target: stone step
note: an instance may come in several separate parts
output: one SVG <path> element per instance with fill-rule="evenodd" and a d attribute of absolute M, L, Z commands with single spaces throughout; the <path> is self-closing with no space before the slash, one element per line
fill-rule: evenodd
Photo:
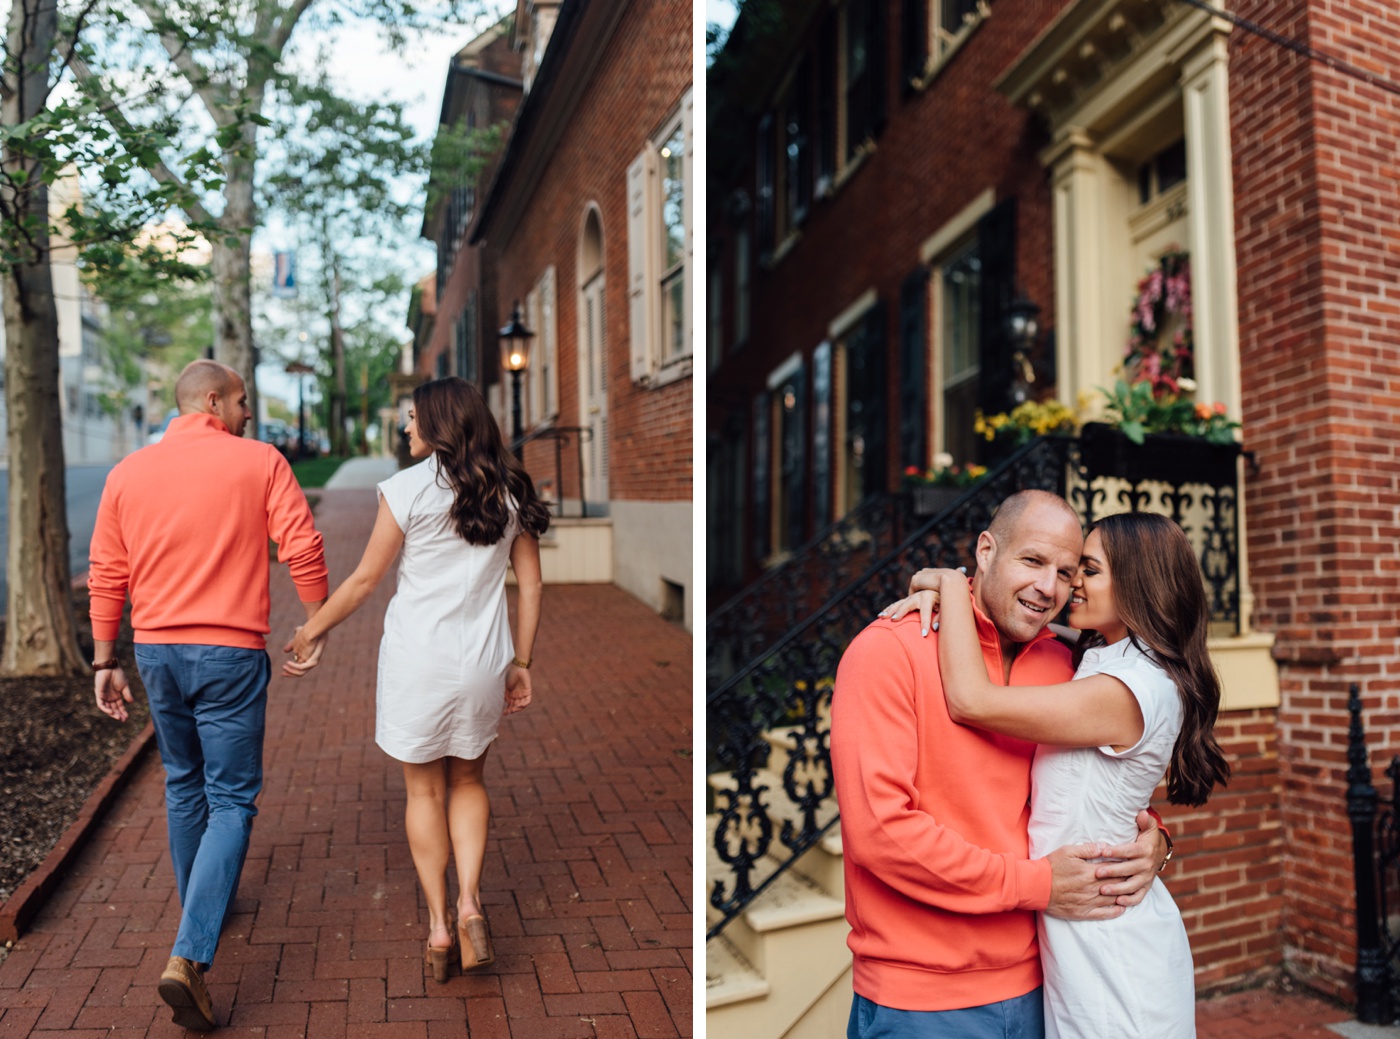
<path fill-rule="evenodd" d="M 707 1010 L 767 996 L 771 990 L 769 984 L 722 933 L 707 942 L 705 960 Z"/>

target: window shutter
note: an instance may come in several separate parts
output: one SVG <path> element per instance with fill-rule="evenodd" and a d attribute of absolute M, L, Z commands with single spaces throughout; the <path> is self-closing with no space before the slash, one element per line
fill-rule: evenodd
<path fill-rule="evenodd" d="M 832 490 L 832 344 L 824 341 L 813 352 L 812 412 L 812 456 L 814 528 L 819 531 L 831 522 Z"/>
<path fill-rule="evenodd" d="M 630 337 L 630 374 L 633 381 L 647 381 L 653 372 L 653 346 L 656 285 L 653 271 L 651 237 L 648 233 L 651 211 L 650 198 L 655 178 L 655 157 L 649 146 L 643 150 L 628 168 L 627 191 L 629 281 L 628 286 Z"/>
<path fill-rule="evenodd" d="M 539 333 L 543 340 L 545 367 L 542 380 L 543 398 L 541 416 L 545 419 L 555 418 L 558 414 L 557 306 L 555 268 L 551 266 L 546 269 L 541 284 L 541 294 L 543 310 L 543 318 Z"/>
<path fill-rule="evenodd" d="M 752 403 L 753 454 L 752 539 L 752 551 L 754 559 L 761 562 L 769 555 L 771 529 L 769 471 L 770 455 L 769 432 L 769 395 L 765 390 L 755 396 Z"/>
<path fill-rule="evenodd" d="M 683 162 L 683 211 L 682 218 L 686 236 L 684 282 L 684 341 L 686 345 L 683 353 L 688 354 L 693 351 L 693 306 L 695 275 L 694 250 L 693 198 L 695 182 L 693 172 L 694 141 L 693 126 L 693 93 L 688 88 L 682 100 L 682 125 L 684 149 Z"/>
<path fill-rule="evenodd" d="M 799 366 L 783 384 L 779 391 L 779 410 L 783 417 L 779 434 L 781 438 L 780 448 L 781 474 L 786 510 L 783 548 L 794 548 L 803 543 L 805 524 L 806 448 L 808 437 L 806 425 L 806 388 L 805 369 Z M 792 393 L 793 405 L 791 409 L 787 408 L 787 393 Z"/>
<path fill-rule="evenodd" d="M 979 376 L 978 403 L 983 412 L 989 415 L 1007 411 L 1012 406 L 1010 349 L 1005 326 L 1006 315 L 1015 296 L 1016 274 L 1015 266 L 1016 216 L 1015 198 L 1011 197 L 998 204 L 978 222 L 978 248 L 981 265 L 979 347 Z"/>
<path fill-rule="evenodd" d="M 927 62 L 929 37 L 927 22 L 929 0 L 901 0 L 901 39 L 902 61 L 901 93 L 906 96 L 912 92 L 912 83 L 922 75 Z"/>
<path fill-rule="evenodd" d="M 887 0 L 873 0 L 869 6 L 869 25 L 867 36 L 869 71 L 869 129 L 872 136 L 877 135 L 884 129 L 887 107 L 886 99 L 888 84 L 886 57 L 888 50 L 886 10 Z"/>
<path fill-rule="evenodd" d="M 829 188 L 836 173 L 837 100 L 840 84 L 838 80 L 838 20 L 836 12 L 829 12 L 821 28 L 819 37 L 816 80 L 817 102 L 816 127 L 816 193 L 819 198 Z"/>
<path fill-rule="evenodd" d="M 926 328 L 928 271 L 921 267 L 910 274 L 901 287 L 900 302 L 899 354 L 900 360 L 900 467 L 924 467 L 926 456 L 926 440 L 928 379 L 925 366 L 927 334 Z"/>
<path fill-rule="evenodd" d="M 765 262 L 771 255 L 776 243 L 775 196 L 776 131 L 774 115 L 770 112 L 763 116 L 758 125 L 757 137 L 756 188 L 759 262 Z"/>

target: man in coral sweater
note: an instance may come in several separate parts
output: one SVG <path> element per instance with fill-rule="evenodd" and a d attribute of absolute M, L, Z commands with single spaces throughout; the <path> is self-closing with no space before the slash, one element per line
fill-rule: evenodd
<path fill-rule="evenodd" d="M 242 871 L 261 783 L 265 709 L 270 663 L 264 646 L 269 627 L 268 539 L 277 543 L 279 560 L 287 564 L 309 619 L 327 597 L 328 575 L 321 543 L 306 500 L 287 462 L 272 445 L 241 438 L 250 414 L 244 381 L 229 367 L 201 359 L 187 366 L 175 385 L 179 413 L 159 443 L 139 450 L 118 464 L 107 477 L 92 540 L 89 579 L 97 707 L 117 721 L 126 721 L 132 691 L 114 649 L 127 593 L 131 599 L 135 659 L 145 686 L 165 771 L 169 840 L 182 913 L 173 952 L 159 983 L 159 995 L 172 1007 L 175 1024 L 208 1031 L 216 1024 L 203 974 L 213 960 L 221 928 Z"/>
<path fill-rule="evenodd" d="M 855 989 L 847 1039 L 1037 1039 L 1044 1035 L 1035 911 L 1082 919 L 1113 917 L 1141 899 L 1167 854 L 1154 820 L 1142 813 L 1137 843 L 1108 849 L 1121 863 L 1095 863 L 1098 845 L 1063 847 L 1044 859 L 1029 861 L 1027 832 L 1032 744 L 956 724 L 949 717 L 940 679 L 936 635 L 924 636 L 917 611 L 899 621 L 877 620 L 852 641 L 838 668 L 832 710 L 831 753 L 842 827 L 846 896 Z M 1032 490 L 1009 497 L 978 541 L 973 594 L 988 673 L 1016 686 L 1067 682 L 1072 676 L 1069 651 L 1044 627 L 1066 604 L 1083 545 L 1079 518 L 1062 498 Z"/>

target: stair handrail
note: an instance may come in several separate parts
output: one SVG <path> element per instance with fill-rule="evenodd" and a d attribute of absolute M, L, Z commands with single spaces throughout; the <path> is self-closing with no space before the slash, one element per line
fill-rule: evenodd
<path fill-rule="evenodd" d="M 829 524 L 792 552 L 784 561 L 772 567 L 709 614 L 706 621 L 707 679 L 718 683 L 768 645 L 776 636 L 769 634 L 775 623 L 774 607 L 783 611 L 775 617 L 780 631 L 787 630 L 812 611 L 800 607 L 804 597 L 809 601 L 815 588 L 820 596 L 819 583 L 834 590 L 845 587 L 855 575 L 846 569 L 862 550 L 894 545 L 900 535 L 903 515 L 902 496 L 886 490 L 867 495 L 850 512 Z"/>
<path fill-rule="evenodd" d="M 588 509 L 583 486 L 583 442 L 592 438 L 594 432 L 590 427 L 549 425 L 539 427 L 513 440 L 508 449 L 519 458 L 523 458 L 524 445 L 540 440 L 553 440 L 555 445 L 555 486 L 556 501 L 549 503 L 558 507 L 558 516 L 562 518 L 564 514 L 562 487 L 562 446 L 568 442 L 571 436 L 577 436 L 579 485 L 580 517 L 587 517 Z"/>

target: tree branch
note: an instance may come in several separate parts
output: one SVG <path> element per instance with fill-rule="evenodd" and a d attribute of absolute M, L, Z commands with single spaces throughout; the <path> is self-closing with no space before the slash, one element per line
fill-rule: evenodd
<path fill-rule="evenodd" d="M 75 55 L 72 62 L 72 67 L 77 78 L 109 103 L 103 109 L 104 118 L 120 133 L 133 136 L 136 131 L 115 100 L 106 95 L 99 79 L 95 76 L 82 58 Z M 185 197 L 180 205 L 194 223 L 209 224 L 214 222 L 210 214 L 194 196 L 182 179 L 169 168 L 163 160 L 158 159 L 148 168 L 148 172 L 160 183 L 176 186 Z"/>
<path fill-rule="evenodd" d="M 273 57 L 274 64 L 281 59 L 282 53 L 296 24 L 314 0 L 294 0 L 293 4 L 279 22 L 269 41 L 269 48 Z"/>
<path fill-rule="evenodd" d="M 176 68 L 190 84 L 203 103 L 210 116 L 219 127 L 229 126 L 235 118 L 227 107 L 227 101 L 214 86 L 211 76 L 192 56 L 186 40 L 161 26 L 174 24 L 164 14 L 162 5 L 148 0 L 138 0 L 138 5 L 147 16 L 172 62 Z"/>
<path fill-rule="evenodd" d="M 56 85 L 72 62 L 84 24 L 87 19 L 102 0 L 88 0 L 84 7 L 80 10 L 76 17 L 71 37 L 67 43 L 67 53 L 63 55 L 63 59 L 57 70 L 51 78 L 51 84 Z"/>

